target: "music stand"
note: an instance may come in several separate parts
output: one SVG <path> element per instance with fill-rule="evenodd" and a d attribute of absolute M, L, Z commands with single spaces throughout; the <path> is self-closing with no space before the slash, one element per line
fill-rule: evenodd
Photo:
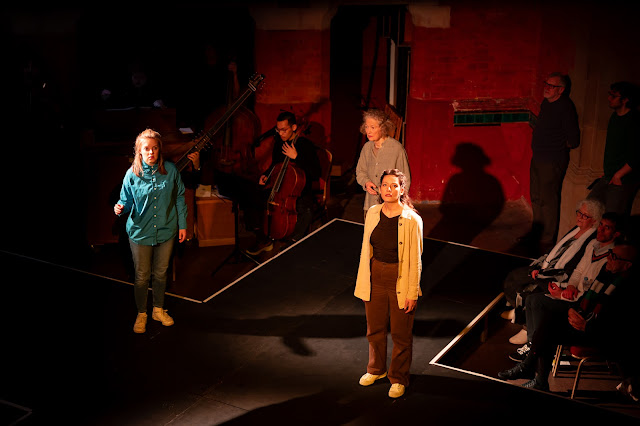
<path fill-rule="evenodd" d="M 212 272 L 211 276 L 214 276 L 221 268 L 227 264 L 236 264 L 241 262 L 243 256 L 248 259 L 259 265 L 261 264 L 255 259 L 240 249 L 239 242 L 239 235 L 238 231 L 239 227 L 239 210 L 238 201 L 234 198 L 232 198 L 232 211 L 234 215 L 235 226 L 234 235 L 234 248 L 231 254 Z"/>

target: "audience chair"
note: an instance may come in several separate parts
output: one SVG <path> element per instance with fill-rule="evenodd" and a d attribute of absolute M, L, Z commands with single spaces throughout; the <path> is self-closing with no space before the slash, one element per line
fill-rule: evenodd
<path fill-rule="evenodd" d="M 314 214 L 314 222 L 319 219 L 322 220 L 323 224 L 328 222 L 328 215 L 327 202 L 330 196 L 330 180 L 332 164 L 332 153 L 327 149 L 319 147 L 315 147 L 320 161 L 321 169 L 321 175 L 318 181 L 314 181 L 312 184 L 312 188 L 318 205 Z"/>
<path fill-rule="evenodd" d="M 608 370 L 611 370 L 611 365 L 599 348 L 584 346 L 569 346 L 568 350 L 571 356 L 579 361 L 576 371 L 570 398 L 573 400 L 580 380 L 584 365 L 587 362 L 606 362 Z M 560 365 L 561 359 L 565 348 L 561 345 L 558 345 L 553 363 L 552 376 L 556 378 L 557 371 Z"/>
<path fill-rule="evenodd" d="M 401 137 L 402 136 L 403 118 L 392 105 L 386 104 L 384 111 L 385 113 L 395 125 L 395 130 L 394 135 L 390 135 L 395 139 L 402 142 Z"/>

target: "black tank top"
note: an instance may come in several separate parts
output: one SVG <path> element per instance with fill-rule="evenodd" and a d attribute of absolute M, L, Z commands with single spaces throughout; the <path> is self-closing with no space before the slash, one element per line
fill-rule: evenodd
<path fill-rule="evenodd" d="M 370 242 L 373 247 L 373 256 L 376 260 L 387 263 L 398 263 L 398 225 L 399 215 L 391 218 L 388 218 L 381 210 L 380 215 L 380 220 L 370 237 Z"/>

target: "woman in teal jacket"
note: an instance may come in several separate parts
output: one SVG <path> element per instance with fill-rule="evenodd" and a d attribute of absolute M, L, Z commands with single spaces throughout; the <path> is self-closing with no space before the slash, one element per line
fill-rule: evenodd
<path fill-rule="evenodd" d="M 116 215 L 129 214 L 126 226 L 135 268 L 134 294 L 138 313 L 133 329 L 135 333 L 144 333 L 146 329 L 147 315 L 147 298 L 150 279 L 153 292 L 153 305 L 152 318 L 166 326 L 173 325 L 174 321 L 163 308 L 167 277 L 167 273 L 176 235 L 181 243 L 186 238 L 187 218 L 187 209 L 184 196 L 185 189 L 179 172 L 173 163 L 165 162 L 162 156 L 162 140 L 159 133 L 147 128 L 137 136 L 135 144 L 133 164 L 125 174 L 119 200 L 113 208 Z"/>

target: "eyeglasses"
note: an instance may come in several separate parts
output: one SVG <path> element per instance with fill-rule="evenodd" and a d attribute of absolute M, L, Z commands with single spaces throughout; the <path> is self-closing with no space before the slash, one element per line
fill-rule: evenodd
<path fill-rule="evenodd" d="M 576 216 L 582 219 L 590 219 L 593 217 L 584 213 L 579 210 L 576 210 Z"/>
<path fill-rule="evenodd" d="M 545 87 L 548 88 L 560 88 L 565 86 L 559 85 L 554 85 L 549 83 L 545 81 L 544 84 Z"/>
<path fill-rule="evenodd" d="M 623 258 L 615 254 L 615 252 L 611 249 L 610 251 L 609 249 L 608 255 L 611 259 L 612 260 L 617 261 L 615 260 L 630 262 L 630 263 L 634 262 L 632 260 Z"/>
<path fill-rule="evenodd" d="M 616 94 L 616 92 L 610 91 L 609 91 L 608 94 L 609 97 L 614 98 L 618 98 L 623 96 L 619 94 Z"/>
<path fill-rule="evenodd" d="M 290 129 L 291 129 L 291 127 L 287 127 L 285 128 L 280 129 L 276 128 L 275 131 L 275 132 L 279 134 L 280 133 L 284 133 Z"/>

